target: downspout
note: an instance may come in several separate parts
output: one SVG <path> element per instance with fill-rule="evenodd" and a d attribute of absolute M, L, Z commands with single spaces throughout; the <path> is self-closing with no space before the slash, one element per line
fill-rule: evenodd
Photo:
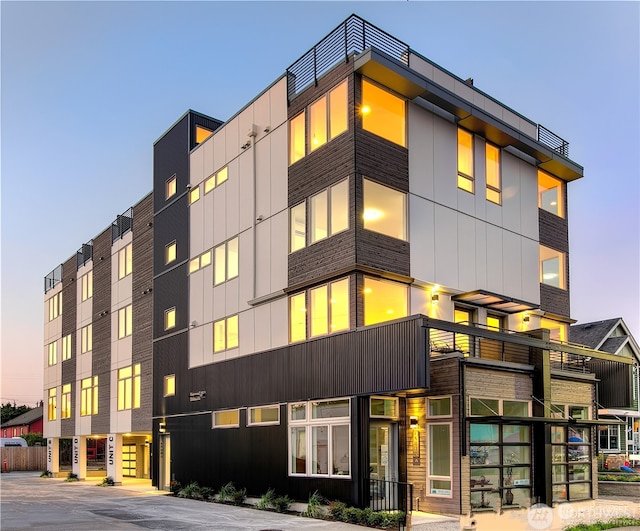
<path fill-rule="evenodd" d="M 252 221 L 253 254 L 254 262 L 252 280 L 252 298 L 255 299 L 257 290 L 257 238 L 256 234 L 257 222 L 257 177 L 256 172 L 257 168 L 255 143 L 256 143 L 257 132 L 255 124 L 252 124 L 247 134 L 249 138 L 247 147 L 251 147 L 252 153 L 252 176 L 253 190 Z"/>

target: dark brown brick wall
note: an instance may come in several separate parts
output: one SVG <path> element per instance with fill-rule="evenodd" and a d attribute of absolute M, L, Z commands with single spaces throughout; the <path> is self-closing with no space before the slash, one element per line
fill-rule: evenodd
<path fill-rule="evenodd" d="M 61 419 L 61 436 L 73 436 L 75 433 L 75 413 L 76 411 L 75 396 L 76 360 L 75 349 L 75 336 L 77 301 L 77 263 L 75 254 L 63 264 L 63 281 L 62 295 L 63 299 L 62 322 L 62 337 L 72 334 L 72 354 L 71 359 L 62 362 L 62 340 L 58 345 L 58 362 L 62 364 L 62 385 L 72 383 L 71 392 L 71 417 L 68 419 Z M 61 412 L 62 400 L 60 395 L 58 404 Z"/>
<path fill-rule="evenodd" d="M 111 234 L 111 226 L 94 239 L 93 258 L 93 286 L 94 290 L 93 303 L 93 335 L 92 376 L 98 376 L 98 414 L 92 417 L 92 433 L 99 434 L 110 433 L 110 377 L 111 355 L 111 249 L 112 245 Z M 105 311 L 109 313 L 103 316 L 98 315 Z"/>
<path fill-rule="evenodd" d="M 151 425 L 153 392 L 152 387 L 153 376 L 152 349 L 153 329 L 152 317 L 153 313 L 153 292 L 147 291 L 152 287 L 153 273 L 153 227 L 148 225 L 153 223 L 153 198 L 150 194 L 133 207 L 133 242 L 132 313 L 133 328 L 132 341 L 132 364 L 141 363 L 141 401 L 140 408 L 132 410 L 132 431 L 151 431 Z"/>

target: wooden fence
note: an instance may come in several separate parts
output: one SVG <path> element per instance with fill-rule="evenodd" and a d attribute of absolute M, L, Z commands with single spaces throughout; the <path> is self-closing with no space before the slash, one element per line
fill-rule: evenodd
<path fill-rule="evenodd" d="M 33 447 L 6 447 L 0 448 L 0 465 L 2 472 L 21 471 L 47 471 L 46 446 L 35 446 Z"/>

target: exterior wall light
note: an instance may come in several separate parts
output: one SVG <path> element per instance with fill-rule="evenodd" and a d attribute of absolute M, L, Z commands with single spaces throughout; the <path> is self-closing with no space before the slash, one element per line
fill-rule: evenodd
<path fill-rule="evenodd" d="M 415 416 L 411 416 L 410 419 L 410 428 L 413 429 L 417 429 L 418 427 L 418 418 Z"/>
<path fill-rule="evenodd" d="M 431 298 L 432 305 L 433 304 L 438 304 L 439 300 L 439 295 L 437 292 L 433 292 Z"/>
<path fill-rule="evenodd" d="M 523 322 L 525 323 L 529 323 L 530 319 L 530 315 L 529 314 L 525 314 L 523 318 Z"/>

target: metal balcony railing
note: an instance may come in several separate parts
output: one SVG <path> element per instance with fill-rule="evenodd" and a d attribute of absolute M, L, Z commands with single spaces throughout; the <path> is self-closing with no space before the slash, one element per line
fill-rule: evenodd
<path fill-rule="evenodd" d="M 133 208 L 130 208 L 121 215 L 118 215 L 116 219 L 112 224 L 112 243 L 121 238 L 128 232 L 132 230 L 133 218 Z"/>
<path fill-rule="evenodd" d="M 546 145 L 560 154 L 565 157 L 569 158 L 569 143 L 554 133 L 538 123 L 537 133 L 538 137 L 538 141 Z"/>
<path fill-rule="evenodd" d="M 368 506 L 375 512 L 379 512 L 384 511 L 388 512 L 397 511 L 402 511 L 404 514 L 403 524 L 406 524 L 406 515 L 413 511 L 413 484 L 409 483 L 372 478 L 364 478 L 365 493 L 368 493 L 369 499 Z M 399 529 L 405 529 L 404 525 Z"/>
<path fill-rule="evenodd" d="M 46 294 L 50 289 L 53 289 L 56 285 L 62 281 L 63 269 L 62 263 L 61 265 L 57 266 L 54 270 L 45 276 L 44 281 L 44 290 Z"/>

